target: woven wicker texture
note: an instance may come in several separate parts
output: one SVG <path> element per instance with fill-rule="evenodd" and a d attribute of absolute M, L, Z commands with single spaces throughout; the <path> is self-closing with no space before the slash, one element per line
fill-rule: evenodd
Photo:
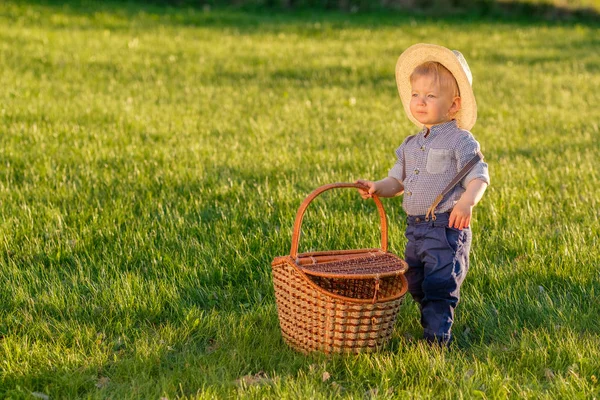
<path fill-rule="evenodd" d="M 319 351 L 326 353 L 337 353 L 344 352 L 355 353 L 372 351 L 383 345 L 391 336 L 398 312 L 407 288 L 406 280 L 403 275 L 398 275 L 402 289 L 396 291 L 395 299 L 373 303 L 370 299 L 359 302 L 352 298 L 344 298 L 321 288 L 311 281 L 293 264 L 293 260 L 289 260 L 273 266 L 273 277 L 279 320 L 283 338 L 293 348 L 304 353 Z M 351 296 L 354 292 L 342 288 L 344 280 L 338 283 L 340 292 L 348 292 Z"/>
<path fill-rule="evenodd" d="M 299 208 L 294 226 L 290 256 L 275 258 L 272 264 L 273 278 L 279 320 L 283 338 L 292 348 L 305 353 L 319 350 L 326 353 L 341 352 L 357 353 L 374 350 L 385 343 L 392 334 L 398 311 L 407 290 L 407 281 L 403 274 L 407 263 L 387 251 L 387 228 L 385 214 L 378 198 L 374 198 L 380 214 L 382 232 L 382 249 L 372 249 L 332 251 L 297 254 L 302 217 L 309 203 L 318 195 L 327 190 L 340 187 L 362 187 L 356 184 L 337 183 L 320 187 L 308 196 Z"/>
<path fill-rule="evenodd" d="M 317 276 L 342 277 L 368 278 L 377 276 L 381 277 L 401 274 L 405 272 L 407 268 L 406 262 L 394 255 L 389 253 L 381 253 L 375 254 L 369 253 L 368 255 L 355 258 L 331 262 L 310 264 L 302 266 L 303 271 L 308 274 Z"/>

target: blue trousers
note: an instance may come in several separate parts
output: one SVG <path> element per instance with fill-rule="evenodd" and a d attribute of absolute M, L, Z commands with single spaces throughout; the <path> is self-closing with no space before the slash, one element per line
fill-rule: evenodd
<path fill-rule="evenodd" d="M 427 341 L 445 344 L 451 340 L 451 329 L 454 319 L 454 311 L 459 301 L 460 295 L 460 288 L 469 268 L 469 255 L 472 237 L 470 228 L 460 230 L 449 227 L 449 213 L 438 214 L 436 221 L 425 221 L 424 216 L 408 216 L 407 222 L 406 236 L 408 240 L 405 252 L 405 259 L 410 269 L 405 273 L 409 285 L 408 289 L 415 301 L 419 304 L 421 312 L 421 324 L 424 330 L 424 336 Z"/>

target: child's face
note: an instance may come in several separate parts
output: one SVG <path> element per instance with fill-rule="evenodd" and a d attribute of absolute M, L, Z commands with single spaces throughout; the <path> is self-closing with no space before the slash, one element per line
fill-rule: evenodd
<path fill-rule="evenodd" d="M 450 121 L 460 108 L 460 97 L 454 97 L 452 93 L 448 90 L 443 90 L 433 76 L 427 75 L 416 76 L 412 83 L 412 95 L 410 105 L 410 109 L 412 114 L 417 120 L 428 128 L 434 125 Z"/>

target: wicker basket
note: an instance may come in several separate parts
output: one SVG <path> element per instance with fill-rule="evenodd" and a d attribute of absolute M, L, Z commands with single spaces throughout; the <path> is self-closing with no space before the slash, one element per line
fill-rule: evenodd
<path fill-rule="evenodd" d="M 272 264 L 275 293 L 279 320 L 283 338 L 293 348 L 304 353 L 319 351 L 326 353 L 339 352 L 357 353 L 374 350 L 385 343 L 391 336 L 399 308 L 407 289 L 407 281 L 403 274 L 407 268 L 406 262 L 387 251 L 387 224 L 384 210 L 379 198 L 373 196 L 380 215 L 381 229 L 381 248 L 301 253 L 297 253 L 301 226 L 304 212 L 312 200 L 325 191 L 335 188 L 362 188 L 359 184 L 335 183 L 318 188 L 306 198 L 299 208 L 294 225 L 290 255 L 275 258 Z"/>

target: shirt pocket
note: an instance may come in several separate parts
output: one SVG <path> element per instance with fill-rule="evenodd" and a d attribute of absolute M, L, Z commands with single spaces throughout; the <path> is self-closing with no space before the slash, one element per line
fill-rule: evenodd
<path fill-rule="evenodd" d="M 443 149 L 429 149 L 427 160 L 426 169 L 428 173 L 433 174 L 439 174 L 447 171 L 451 164 L 453 155 L 453 150 Z"/>

